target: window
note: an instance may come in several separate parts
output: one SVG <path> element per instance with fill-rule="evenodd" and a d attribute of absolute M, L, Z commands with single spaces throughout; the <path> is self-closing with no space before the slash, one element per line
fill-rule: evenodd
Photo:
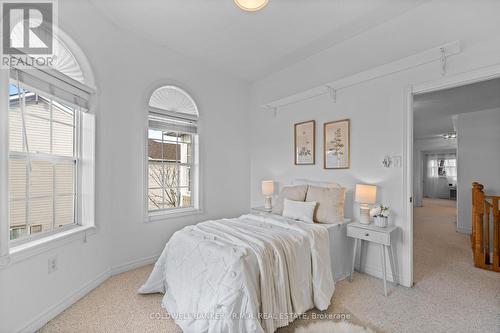
<path fill-rule="evenodd" d="M 63 103 L 57 101 L 52 98 L 32 92 L 24 87 L 11 83 L 9 89 L 9 216 L 10 240 L 16 240 L 77 224 L 76 204 L 76 175 L 79 163 L 78 146 L 80 111 Z"/>
<path fill-rule="evenodd" d="M 429 177 L 442 177 L 457 178 L 457 160 L 455 156 L 451 156 L 442 157 L 436 156 L 428 156 L 428 173 Z"/>
<path fill-rule="evenodd" d="M 79 232 L 91 233 L 94 226 L 95 196 L 94 184 L 95 164 L 94 150 L 95 128 L 95 116 L 90 104 L 96 90 L 90 86 L 94 82 L 90 67 L 82 52 L 72 43 L 71 51 L 63 41 L 68 37 L 54 33 L 54 60 L 51 67 L 36 67 L 24 62 L 0 72 L 0 173 L 0 266 L 3 262 L 11 263 L 36 253 L 58 239 L 78 237 Z M 72 52 L 77 52 L 80 63 Z"/>
<path fill-rule="evenodd" d="M 438 162 L 438 175 L 441 177 L 456 177 L 456 159 L 454 158 L 449 158 L 445 159 L 440 159 Z"/>
<path fill-rule="evenodd" d="M 197 127 L 198 113 L 196 105 L 190 96 L 182 89 L 172 86 L 165 86 L 156 90 L 151 97 L 149 103 L 149 116 L 147 142 L 147 174 L 146 205 L 149 216 L 168 214 L 199 209 L 198 192 L 198 135 Z"/>

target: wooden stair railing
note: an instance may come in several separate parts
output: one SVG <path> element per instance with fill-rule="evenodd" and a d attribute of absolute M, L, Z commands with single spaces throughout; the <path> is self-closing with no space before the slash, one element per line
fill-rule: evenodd
<path fill-rule="evenodd" d="M 500 196 L 485 195 L 483 185 L 476 182 L 472 183 L 472 227 L 471 244 L 474 257 L 474 263 L 476 267 L 500 272 L 500 215 L 499 206 Z M 490 238 L 491 230 L 493 230 L 493 238 L 492 243 Z M 491 250 L 493 250 L 493 257 L 491 257 Z"/>

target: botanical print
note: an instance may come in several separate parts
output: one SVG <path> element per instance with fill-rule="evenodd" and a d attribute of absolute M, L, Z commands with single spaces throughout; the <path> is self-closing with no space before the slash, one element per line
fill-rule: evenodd
<path fill-rule="evenodd" d="M 341 169 L 350 167 L 349 144 L 349 119 L 340 121 L 325 123 L 324 126 L 324 168 L 329 169 Z"/>
<path fill-rule="evenodd" d="M 295 164 L 299 165 L 314 164 L 315 162 L 315 153 L 314 149 L 315 137 L 315 121 L 309 121 L 303 123 L 295 124 Z"/>

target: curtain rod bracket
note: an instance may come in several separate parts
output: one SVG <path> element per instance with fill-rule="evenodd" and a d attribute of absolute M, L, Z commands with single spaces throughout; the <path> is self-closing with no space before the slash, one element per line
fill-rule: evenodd
<path fill-rule="evenodd" d="M 442 73 L 441 71 L 442 76 L 445 76 L 447 71 L 447 58 L 446 51 L 445 47 L 441 47 L 440 49 L 441 55 L 440 62 L 441 60 L 441 67 Z"/>
<path fill-rule="evenodd" d="M 325 87 L 328 89 L 330 96 L 332 99 L 335 104 L 337 100 L 337 90 L 334 88 L 328 85 Z"/>
<path fill-rule="evenodd" d="M 265 107 L 269 110 L 273 112 L 274 118 L 277 118 L 278 107 L 276 106 L 266 105 Z"/>

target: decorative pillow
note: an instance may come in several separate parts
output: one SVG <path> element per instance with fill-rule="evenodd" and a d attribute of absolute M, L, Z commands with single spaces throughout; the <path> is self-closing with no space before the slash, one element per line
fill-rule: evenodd
<path fill-rule="evenodd" d="M 314 223 L 313 218 L 316 205 L 316 202 L 309 202 L 293 201 L 288 199 L 284 199 L 284 205 L 283 216 L 289 218 L 299 220 L 308 223 Z"/>
<path fill-rule="evenodd" d="M 306 201 L 317 202 L 317 205 L 314 216 L 314 221 L 320 223 L 328 223 L 332 224 L 337 223 L 344 223 L 344 210 L 345 196 L 346 188 L 331 188 L 313 186 L 309 186 L 306 197 Z"/>
<path fill-rule="evenodd" d="M 283 187 L 277 200 L 272 211 L 275 215 L 276 214 L 282 215 L 284 206 L 284 199 L 287 199 L 295 201 L 305 201 L 307 191 L 308 187 L 307 185 L 300 185 L 298 186 L 291 186 Z"/>

